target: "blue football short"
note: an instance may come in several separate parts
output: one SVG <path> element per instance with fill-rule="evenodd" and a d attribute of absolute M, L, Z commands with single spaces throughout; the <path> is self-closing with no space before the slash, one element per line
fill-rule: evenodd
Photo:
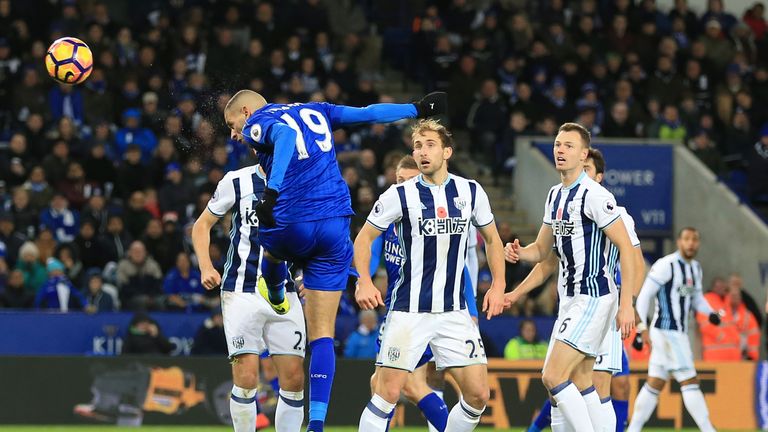
<path fill-rule="evenodd" d="M 303 269 L 304 285 L 307 289 L 327 291 L 341 291 L 346 289 L 348 276 L 353 254 L 353 245 L 350 239 L 350 217 L 334 217 L 315 221 L 293 223 L 268 229 L 259 229 L 259 239 L 263 247 L 274 257 L 295 263 Z"/>

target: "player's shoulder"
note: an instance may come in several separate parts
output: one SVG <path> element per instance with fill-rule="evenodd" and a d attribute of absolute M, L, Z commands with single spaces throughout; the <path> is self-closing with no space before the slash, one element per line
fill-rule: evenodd
<path fill-rule="evenodd" d="M 613 194 L 607 189 L 599 183 L 593 180 L 586 175 L 582 180 L 582 184 L 586 191 L 590 191 L 587 196 L 589 199 L 589 195 L 597 197 L 607 197 L 614 198 Z"/>
<path fill-rule="evenodd" d="M 258 177 L 264 179 L 264 176 L 259 169 L 259 165 L 257 164 L 255 165 L 247 166 L 236 170 L 232 170 L 227 172 L 222 178 L 219 182 L 219 184 L 227 184 L 231 183 L 234 179 L 247 178 L 252 178 L 253 174 L 260 176 Z"/>
<path fill-rule="evenodd" d="M 654 266 L 667 266 L 679 260 L 679 256 L 677 252 L 672 253 L 664 256 L 658 259 L 654 264 Z"/>
<path fill-rule="evenodd" d="M 557 193 L 562 187 L 562 183 L 558 183 L 558 184 L 553 185 L 550 189 L 547 194 L 547 203 L 551 203 Z"/>
<path fill-rule="evenodd" d="M 458 187 L 459 185 L 468 187 L 471 189 L 475 189 L 475 191 L 484 191 L 483 186 L 477 180 L 460 176 L 455 174 L 450 174 L 450 178 Z"/>

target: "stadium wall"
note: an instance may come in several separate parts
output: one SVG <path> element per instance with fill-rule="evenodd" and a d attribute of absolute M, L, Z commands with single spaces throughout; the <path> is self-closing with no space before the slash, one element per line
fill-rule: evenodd
<path fill-rule="evenodd" d="M 231 383 L 227 361 L 223 358 L 151 357 L 2 357 L 0 362 L 3 384 L 0 389 L 3 408 L 0 412 L 0 424 L 93 424 L 150 425 L 173 424 L 190 425 L 225 424 L 229 421 L 228 402 Z M 527 426 L 546 397 L 546 392 L 541 382 L 542 361 L 510 361 L 491 359 L 489 363 L 489 380 L 492 397 L 481 419 L 482 425 L 500 428 Z M 755 379 L 756 363 L 700 363 L 696 365 L 714 425 L 720 429 L 739 430 L 755 430 L 756 418 L 755 388 L 761 388 Z M 373 367 L 373 362 L 339 359 L 328 417 L 328 425 L 357 425 L 360 414 L 370 397 L 368 383 Z M 696 427 L 684 408 L 679 386 L 673 383 L 662 392 L 659 407 L 647 424 L 648 427 Z M 394 418 L 395 425 L 421 426 L 424 422 L 417 408 L 411 405 L 399 405 Z M 647 363 L 633 362 L 630 379 L 633 398 L 646 379 Z M 447 404 L 452 407 L 457 401 L 456 385 L 449 379 L 445 394 Z M 269 414 L 274 407 L 265 394 L 261 399 L 264 412 Z M 56 382 L 55 391 L 40 392 L 39 388 L 49 388 Z M 46 407 L 42 415 L 39 406 Z"/>

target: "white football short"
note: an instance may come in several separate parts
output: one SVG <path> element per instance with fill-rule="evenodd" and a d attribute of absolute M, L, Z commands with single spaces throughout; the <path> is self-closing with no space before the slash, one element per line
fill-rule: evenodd
<path fill-rule="evenodd" d="M 611 320 L 609 330 L 604 339 L 598 352 L 593 370 L 603 372 L 607 372 L 614 374 L 621 372 L 622 368 L 622 354 L 623 350 L 620 332 L 617 327 L 615 319 Z"/>
<path fill-rule="evenodd" d="M 417 313 L 398 311 L 390 311 L 387 317 L 379 355 L 376 362 L 377 366 L 401 369 L 412 372 L 429 345 L 433 353 L 437 369 L 468 366 L 488 363 L 478 328 L 466 310 L 438 313 Z"/>
<path fill-rule="evenodd" d="M 291 307 L 286 315 L 278 315 L 259 293 L 250 293 L 221 291 L 221 302 L 225 333 L 227 341 L 230 358 L 244 353 L 261 354 L 267 349 L 271 355 L 293 355 L 304 357 L 306 349 L 306 334 L 303 310 L 298 295 L 294 292 L 285 292 Z"/>
<path fill-rule="evenodd" d="M 668 380 L 670 375 L 678 382 L 682 382 L 692 378 L 697 375 L 694 364 L 692 352 L 689 339 L 686 333 L 673 330 L 662 330 L 651 326 L 649 335 L 651 340 L 651 353 L 649 361 L 648 376 Z"/>
<path fill-rule="evenodd" d="M 598 357 L 601 353 L 601 348 L 604 339 L 616 317 L 618 306 L 618 293 L 614 292 L 603 296 L 595 297 L 579 294 L 572 297 L 561 297 L 558 318 L 553 329 L 554 337 L 590 357 Z"/>

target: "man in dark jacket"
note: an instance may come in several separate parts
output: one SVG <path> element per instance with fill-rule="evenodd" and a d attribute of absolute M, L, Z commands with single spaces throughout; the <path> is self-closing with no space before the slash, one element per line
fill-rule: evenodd
<path fill-rule="evenodd" d="M 156 322 L 150 316 L 142 312 L 138 312 L 131 320 L 128 331 L 122 350 L 122 354 L 155 354 L 168 355 L 173 351 L 174 346 L 161 332 Z"/>
<path fill-rule="evenodd" d="M 224 332 L 222 312 L 220 306 L 212 311 L 211 317 L 205 320 L 203 324 L 198 330 L 194 339 L 193 346 L 191 352 L 192 355 L 227 355 L 228 352 L 227 347 L 226 337 Z"/>

